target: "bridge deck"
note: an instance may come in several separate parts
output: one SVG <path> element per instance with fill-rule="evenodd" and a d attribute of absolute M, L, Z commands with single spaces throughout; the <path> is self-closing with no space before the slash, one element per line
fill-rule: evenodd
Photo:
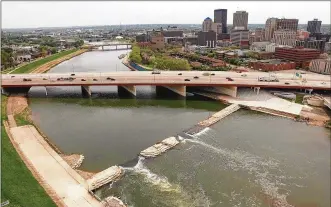
<path fill-rule="evenodd" d="M 64 73 L 58 74 L 54 73 L 44 74 L 15 74 L 15 76 L 9 75 L 2 75 L 2 87 L 19 87 L 42 86 L 61 86 L 104 85 L 174 85 L 197 86 L 229 86 L 250 87 L 254 86 L 268 88 L 266 87 L 279 88 L 307 88 L 327 90 L 331 90 L 331 82 L 328 76 L 317 74 L 304 74 L 307 82 L 303 83 L 301 80 L 293 79 L 293 74 L 287 73 L 278 73 L 277 76 L 280 82 L 264 82 L 258 81 L 258 77 L 269 77 L 268 73 L 260 72 L 249 72 L 245 73 L 227 72 L 209 72 L 216 74 L 213 76 L 203 76 L 201 71 L 162 71 L 161 74 L 153 74 L 148 71 L 141 72 L 129 71 L 125 71 L 121 72 L 97 73 L 77 73 L 73 76 L 69 73 Z M 76 79 L 71 81 L 67 80 L 56 80 L 61 77 L 64 78 L 72 77 Z M 31 81 L 23 81 L 23 78 L 31 79 Z M 228 81 L 227 77 L 233 78 L 233 81 Z M 116 80 L 107 80 L 107 78 L 112 78 Z M 197 79 L 193 78 L 196 76 L 200 77 Z M 189 79 L 191 81 L 185 81 L 185 79 Z M 178 75 L 178 73 L 182 73 L 182 75 Z M 246 73 L 246 76 L 241 76 Z"/>

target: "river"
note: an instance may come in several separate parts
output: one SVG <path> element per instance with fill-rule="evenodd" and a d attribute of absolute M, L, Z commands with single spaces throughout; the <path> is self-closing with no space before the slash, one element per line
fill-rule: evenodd
<path fill-rule="evenodd" d="M 99 171 L 113 165 L 122 165 L 126 172 L 124 177 L 118 182 L 111 185 L 106 185 L 97 191 L 97 195 L 103 198 L 113 194 L 118 196 L 130 206 L 141 207 L 194 206 L 278 206 L 272 203 L 288 203 L 295 206 L 330 206 L 330 132 L 324 128 L 311 126 L 287 119 L 244 110 L 240 110 L 222 120 L 201 133 L 182 141 L 176 148 L 154 159 L 144 159 L 137 156 L 140 151 L 165 138 L 176 135 L 226 106 L 214 101 L 206 100 L 195 96 L 184 99 L 172 97 L 158 97 L 153 87 L 143 86 L 137 87 L 137 98 L 123 98 L 118 96 L 116 87 L 111 86 L 107 87 L 91 87 L 93 93 L 91 99 L 82 99 L 80 87 L 47 87 L 47 96 L 43 87 L 33 87 L 28 94 L 33 120 L 50 139 L 66 154 L 75 153 L 84 154 L 85 158 L 81 169 L 88 171 Z M 121 51 L 100 51 L 88 52 L 58 65 L 49 71 L 50 73 L 65 72 L 102 72 L 118 70 L 128 70 L 117 57 L 129 51 Z"/>

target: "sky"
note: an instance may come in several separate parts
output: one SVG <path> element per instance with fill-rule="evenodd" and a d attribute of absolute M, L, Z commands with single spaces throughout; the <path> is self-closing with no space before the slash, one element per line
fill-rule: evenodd
<path fill-rule="evenodd" d="M 330 24 L 330 1 L 295 1 L 291 2 L 285 1 L 207 1 L 153 1 L 126 1 L 122 2 L 112 1 L 100 1 L 96 2 L 84 1 L 76 1 L 66 2 L 62 1 L 38 2 L 27 1 L 23 2 L 16 1 L 12 2 L 2 0 L 1 4 L 2 28 L 24 28 L 47 27 L 76 26 L 141 24 L 201 24 L 206 17 L 214 18 L 214 9 L 228 9 L 228 18 L 227 23 L 232 25 L 233 17 L 233 13 L 238 10 L 246 10 L 249 14 L 248 20 L 249 24 L 264 24 L 267 18 L 271 17 L 286 18 L 295 18 L 299 19 L 299 24 L 307 24 L 307 21 L 316 18 L 322 20 L 322 24 Z"/>

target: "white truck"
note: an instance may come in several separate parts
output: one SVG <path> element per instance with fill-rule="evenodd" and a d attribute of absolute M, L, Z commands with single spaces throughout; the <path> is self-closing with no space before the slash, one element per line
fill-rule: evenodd
<path fill-rule="evenodd" d="M 263 82 L 279 82 L 279 79 L 278 78 L 274 76 L 269 76 L 271 77 L 260 77 L 259 76 L 258 81 Z"/>

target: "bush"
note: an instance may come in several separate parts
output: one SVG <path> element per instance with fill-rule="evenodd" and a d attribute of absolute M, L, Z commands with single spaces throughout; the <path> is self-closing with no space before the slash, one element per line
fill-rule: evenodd
<path fill-rule="evenodd" d="M 190 68 L 190 66 L 187 60 L 182 59 L 178 59 L 167 57 L 154 57 L 156 58 L 152 60 L 154 66 L 155 64 L 156 68 L 164 70 L 189 70 Z"/>
<path fill-rule="evenodd" d="M 141 63 L 142 61 L 142 59 L 140 53 L 140 48 L 138 46 L 134 46 L 133 45 L 132 50 L 129 56 L 130 60 L 135 63 Z"/>

